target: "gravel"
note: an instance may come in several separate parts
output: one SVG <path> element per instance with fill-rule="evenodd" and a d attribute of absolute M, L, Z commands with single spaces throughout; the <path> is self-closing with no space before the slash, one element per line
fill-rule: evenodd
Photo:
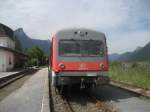
<path fill-rule="evenodd" d="M 69 91 L 65 90 L 64 95 L 65 98 L 67 98 L 67 100 L 71 106 L 74 112 L 116 112 L 116 109 L 110 104 L 112 103 L 97 101 L 98 100 L 93 100 L 92 98 L 87 95 L 85 91 L 81 91 L 78 89 L 73 88 L 71 91 Z M 52 99 L 53 103 L 54 112 L 67 112 L 63 99 L 62 99 L 60 94 L 56 94 L 55 89 L 53 88 L 51 88 Z"/>

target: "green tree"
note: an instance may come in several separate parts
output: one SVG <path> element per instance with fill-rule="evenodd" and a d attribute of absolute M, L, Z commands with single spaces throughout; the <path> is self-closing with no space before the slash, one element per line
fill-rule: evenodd
<path fill-rule="evenodd" d="M 26 50 L 26 53 L 28 56 L 27 64 L 30 65 L 34 65 L 35 66 L 36 65 L 41 66 L 39 65 L 43 65 L 44 58 L 45 56 L 44 57 L 44 52 L 37 46 L 35 46 Z"/>

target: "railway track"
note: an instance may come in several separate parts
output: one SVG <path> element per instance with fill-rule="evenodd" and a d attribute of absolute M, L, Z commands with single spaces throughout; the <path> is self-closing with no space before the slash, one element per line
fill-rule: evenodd
<path fill-rule="evenodd" d="M 0 89 L 1 89 L 15 81 L 20 79 L 26 75 L 26 74 L 30 74 L 35 72 L 38 70 L 32 69 L 27 69 L 25 70 L 24 70 L 20 72 L 6 76 L 0 78 Z"/>
<path fill-rule="evenodd" d="M 50 90 L 50 108 L 51 112 L 75 112 L 72 108 L 72 107 L 69 102 L 66 98 L 66 97 L 58 93 L 58 90 L 54 89 L 56 88 L 51 87 Z"/>
<path fill-rule="evenodd" d="M 68 111 L 66 112 L 75 112 L 72 107 L 70 103 L 65 97 L 61 95 L 62 96 L 60 96 L 64 103 L 62 104 L 64 105 L 66 110 Z"/>
<path fill-rule="evenodd" d="M 51 96 L 52 94 L 51 98 L 52 100 L 51 104 L 51 108 L 54 108 L 50 110 L 53 112 L 116 112 L 116 110 L 109 105 L 104 102 L 99 101 L 97 98 L 91 95 L 86 92 L 84 92 L 78 91 L 77 94 L 71 93 L 70 93 L 66 95 L 61 95 L 56 92 L 54 88 L 51 88 Z"/>
<path fill-rule="evenodd" d="M 117 109 L 116 109 L 111 105 L 106 104 L 108 103 L 102 102 L 99 100 L 94 96 L 86 92 L 86 95 L 92 100 L 93 100 L 94 103 L 95 101 L 95 107 L 96 105 L 97 109 L 102 110 L 102 112 L 117 112 Z"/>

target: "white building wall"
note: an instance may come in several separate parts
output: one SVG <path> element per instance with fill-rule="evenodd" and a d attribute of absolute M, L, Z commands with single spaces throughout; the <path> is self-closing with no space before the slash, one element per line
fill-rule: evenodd
<path fill-rule="evenodd" d="M 6 62 L 5 51 L 1 49 L 0 50 L 0 72 L 2 72 L 6 71 Z"/>
<path fill-rule="evenodd" d="M 0 72 L 3 72 L 8 71 L 14 68 L 14 60 L 15 56 L 14 58 L 14 53 L 0 49 Z"/>
<path fill-rule="evenodd" d="M 15 42 L 11 39 L 8 37 L 0 37 L 0 46 L 7 47 L 12 48 L 10 49 L 15 49 Z"/>
<path fill-rule="evenodd" d="M 7 47 L 7 37 L 0 37 L 0 46 Z"/>
<path fill-rule="evenodd" d="M 7 51 L 5 51 L 6 61 L 6 70 L 8 71 L 12 69 L 13 69 L 14 65 L 14 53 Z"/>
<path fill-rule="evenodd" d="M 15 42 L 11 39 L 7 37 L 7 47 L 12 48 L 10 49 L 15 49 Z"/>

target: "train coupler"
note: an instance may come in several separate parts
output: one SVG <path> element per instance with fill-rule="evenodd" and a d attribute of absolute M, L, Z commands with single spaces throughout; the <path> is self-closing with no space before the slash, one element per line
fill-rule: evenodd
<path fill-rule="evenodd" d="M 81 89 L 85 89 L 85 87 L 84 78 L 81 78 L 80 90 Z"/>

